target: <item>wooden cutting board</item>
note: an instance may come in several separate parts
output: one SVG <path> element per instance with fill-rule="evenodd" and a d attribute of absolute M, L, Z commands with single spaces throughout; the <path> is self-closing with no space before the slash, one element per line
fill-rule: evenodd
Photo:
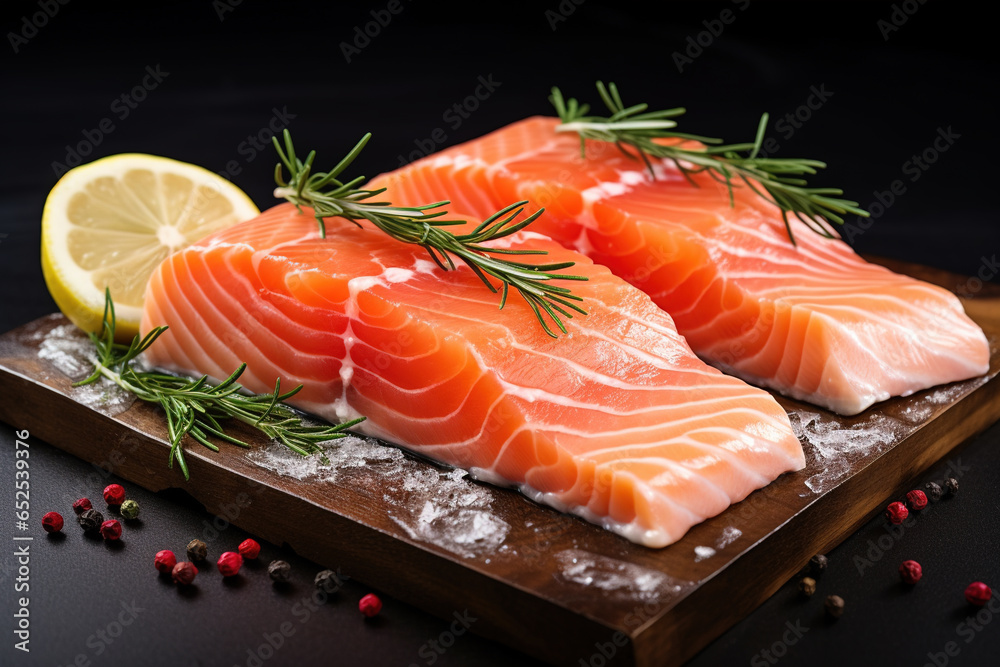
<path fill-rule="evenodd" d="M 153 491 L 181 487 L 222 518 L 277 544 L 287 543 L 303 556 L 375 585 L 387 593 L 444 618 L 469 612 L 473 630 L 558 665 L 672 665 L 685 661 L 771 595 L 813 555 L 835 546 L 957 445 L 997 420 L 1000 382 L 992 379 L 1000 369 L 1000 290 L 959 276 L 908 264 L 885 262 L 893 268 L 958 291 L 975 291 L 964 304 L 992 341 L 990 376 L 887 401 L 857 417 L 843 418 L 806 404 L 779 397 L 804 441 L 807 469 L 784 476 L 721 514 L 693 528 L 680 542 L 660 550 L 643 548 L 573 517 L 539 506 L 514 492 L 468 481 L 460 471 L 450 471 L 390 447 L 355 439 L 331 447 L 327 462 L 284 455 L 248 429 L 239 434 L 255 446 L 250 452 L 230 445 L 215 454 L 195 444 L 188 448 L 191 481 L 166 466 L 168 448 L 163 416 L 151 405 L 120 403 L 114 394 L 70 389 L 76 333 L 60 315 L 43 318 L 0 337 L 0 420 Z"/>

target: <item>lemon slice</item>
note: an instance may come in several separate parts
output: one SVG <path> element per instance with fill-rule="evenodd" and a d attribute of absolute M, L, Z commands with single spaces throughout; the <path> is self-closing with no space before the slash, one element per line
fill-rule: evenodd
<path fill-rule="evenodd" d="M 48 194 L 42 217 L 42 267 L 48 289 L 64 315 L 85 331 L 99 331 L 103 320 L 106 286 L 110 291 L 115 304 L 118 340 L 129 340 L 138 332 L 146 285 L 153 271 L 164 258 L 213 232 L 259 215 L 259 211 L 250 198 L 232 183 L 201 167 L 157 156 L 141 154 L 122 154 L 100 159 L 67 172 Z"/>

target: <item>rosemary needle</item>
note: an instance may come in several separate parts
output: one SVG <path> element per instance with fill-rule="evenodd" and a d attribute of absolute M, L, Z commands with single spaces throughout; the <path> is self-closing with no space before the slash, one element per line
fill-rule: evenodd
<path fill-rule="evenodd" d="M 670 159 L 692 185 L 696 185 L 690 174 L 705 172 L 728 188 L 731 205 L 734 201 L 733 188 L 744 184 L 761 197 L 779 207 L 790 241 L 796 244 L 788 216 L 790 212 L 812 230 L 829 238 L 834 236 L 827 222 L 843 224 L 845 214 L 869 217 L 856 201 L 839 198 L 843 193 L 841 189 L 808 187 L 803 175 L 814 175 L 827 164 L 811 159 L 758 157 L 769 116 L 763 113 L 754 142 L 724 145 L 720 139 L 677 132 L 675 119 L 686 112 L 684 107 L 650 112 L 646 103 L 625 107 L 614 83 L 606 85 L 597 81 L 598 93 L 612 115 L 604 117 L 588 115 L 589 105 L 579 104 L 575 98 L 565 99 L 558 88 L 552 88 L 550 99 L 562 122 L 556 132 L 577 132 L 584 158 L 586 139 L 613 142 L 625 155 L 643 160 L 651 174 L 655 176 L 649 157 Z M 665 145 L 655 140 L 664 138 L 699 141 L 703 147 L 685 147 L 680 143 Z"/>
<path fill-rule="evenodd" d="M 219 450 L 210 437 L 244 447 L 248 444 L 227 434 L 221 422 L 230 419 L 236 419 L 257 429 L 301 455 L 308 455 L 322 450 L 320 443 L 344 437 L 345 431 L 361 422 L 364 417 L 334 426 L 306 425 L 299 416 L 283 403 L 301 390 L 302 386 L 281 394 L 280 379 L 276 380 L 274 392 L 269 394 L 245 394 L 237 381 L 246 368 L 245 362 L 224 381 L 216 385 L 209 383 L 206 375 L 197 380 L 161 373 L 136 370 L 134 366 L 135 359 L 153 344 L 168 327 L 156 327 L 144 337 L 137 335 L 129 346 L 115 343 L 115 311 L 110 292 L 107 288 L 102 330 L 98 333 L 88 333 L 97 351 L 94 374 L 72 386 L 84 386 L 105 377 L 143 401 L 160 404 L 166 414 L 169 440 L 171 444 L 168 460 L 170 468 L 176 458 L 186 480 L 190 477 L 182 445 L 185 434 L 213 451 Z"/>
<path fill-rule="evenodd" d="M 509 236 L 527 227 L 543 213 L 544 208 L 518 221 L 528 201 L 514 203 L 496 212 L 467 234 L 459 235 L 451 232 L 445 227 L 465 224 L 463 220 L 445 220 L 447 201 L 412 207 L 398 207 L 387 202 L 371 201 L 386 189 L 366 190 L 361 187 L 366 180 L 362 175 L 344 183 L 338 177 L 360 153 L 372 136 L 368 132 L 330 172 L 314 172 L 312 168 L 316 153 L 311 150 L 304 163 L 297 158 L 289 131 L 283 132 L 284 150 L 275 136 L 273 142 L 280 159 L 275 170 L 275 196 L 287 199 L 298 207 L 312 207 L 322 238 L 326 236 L 325 218 L 340 217 L 361 226 L 357 221 L 366 220 L 383 232 L 398 241 L 423 247 L 442 270 L 455 270 L 454 256 L 465 263 L 493 293 L 501 292 L 500 309 L 505 306 L 510 288 L 514 288 L 531 308 L 547 335 L 557 337 L 546 321 L 546 314 L 562 333 L 567 332 L 562 318 L 572 318 L 574 313 L 587 314 L 578 304 L 583 299 L 568 288 L 551 284 L 553 280 L 587 281 L 586 277 L 558 272 L 574 266 L 574 262 L 534 264 L 508 260 L 503 255 L 546 255 L 546 251 L 526 249 L 518 250 L 489 247 L 483 243 Z M 283 165 L 290 172 L 287 182 L 283 176 Z M 500 281 L 500 290 L 491 282 L 490 278 Z"/>

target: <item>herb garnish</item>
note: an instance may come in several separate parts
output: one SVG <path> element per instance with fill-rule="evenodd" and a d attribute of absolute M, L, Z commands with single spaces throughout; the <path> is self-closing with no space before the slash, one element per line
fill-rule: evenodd
<path fill-rule="evenodd" d="M 301 390 L 303 385 L 284 393 L 280 392 L 280 378 L 276 380 L 274 392 L 269 394 L 245 394 L 237 380 L 247 368 L 245 362 L 221 384 L 211 385 L 206 375 L 197 380 L 161 373 L 137 370 L 134 366 L 135 359 L 153 344 L 168 326 L 157 327 L 142 337 L 137 334 L 130 345 L 115 343 L 115 313 L 110 291 L 106 289 L 106 301 L 101 332 L 88 334 L 95 346 L 97 354 L 92 375 L 72 386 L 77 387 L 95 382 L 103 376 L 143 401 L 159 404 L 166 413 L 168 432 L 171 445 L 167 465 L 172 468 L 176 458 L 185 478 L 189 480 L 189 471 L 184 458 L 182 440 L 186 434 L 212 451 L 219 451 L 217 446 L 209 440 L 209 436 L 243 447 L 250 447 L 246 443 L 225 433 L 220 421 L 234 419 L 250 425 L 301 455 L 308 455 L 322 450 L 320 443 L 344 437 L 345 431 L 361 422 L 364 417 L 334 426 L 304 424 L 301 418 L 283 403 Z"/>
<path fill-rule="evenodd" d="M 501 282 L 501 309 L 506 305 L 509 287 L 513 287 L 528 304 L 548 335 L 556 338 L 546 321 L 543 311 L 563 333 L 567 332 L 561 317 L 572 318 L 572 311 L 586 316 L 586 311 L 574 303 L 583 301 L 568 288 L 554 285 L 547 281 L 558 280 L 586 281 L 587 277 L 557 273 L 575 265 L 574 261 L 538 265 L 506 260 L 495 255 L 546 255 L 547 251 L 502 249 L 481 245 L 486 242 L 510 236 L 534 222 L 545 210 L 540 209 L 522 220 L 516 221 L 528 201 L 514 203 L 494 213 L 468 234 L 456 235 L 444 227 L 466 224 L 464 220 L 443 220 L 449 200 L 415 207 L 397 207 L 387 202 L 371 201 L 386 189 L 368 190 L 360 188 L 366 179 L 362 175 L 344 183 L 337 178 L 360 153 L 372 136 L 368 132 L 330 172 L 312 172 L 316 152 L 311 150 L 304 163 L 297 158 L 289 132 L 284 130 L 284 151 L 275 136 L 273 142 L 280 158 L 275 170 L 275 196 L 286 199 L 298 207 L 312 207 L 322 237 L 327 236 L 324 218 L 341 217 L 361 227 L 358 221 L 365 220 L 398 241 L 422 246 L 442 270 L 455 270 L 452 255 L 464 262 L 493 293 L 498 291 L 487 275 Z M 289 180 L 284 180 L 282 165 L 289 171 Z"/>
<path fill-rule="evenodd" d="M 601 98 L 611 113 L 608 117 L 588 115 L 589 105 L 579 104 L 575 98 L 565 100 L 559 88 L 553 88 L 550 99 L 562 122 L 556 132 L 575 132 L 579 134 L 583 156 L 587 139 L 615 143 L 622 152 L 630 157 L 642 159 L 655 179 L 655 174 L 649 157 L 670 159 L 692 185 L 696 185 L 690 174 L 705 172 L 727 186 L 732 205 L 734 187 L 740 187 L 739 180 L 761 197 L 779 207 L 791 242 L 796 243 L 787 215 L 791 213 L 814 231 L 830 239 L 834 236 L 827 222 L 843 224 L 845 213 L 868 217 L 868 213 L 859 207 L 858 202 L 839 198 L 843 193 L 841 189 L 807 187 L 807 181 L 799 176 L 813 174 L 827 165 L 823 162 L 811 159 L 758 157 L 769 116 L 763 113 L 754 142 L 723 145 L 721 139 L 672 131 L 678 124 L 673 119 L 686 113 L 684 107 L 650 112 L 646 103 L 625 107 L 614 83 L 605 86 L 600 80 L 596 85 Z M 683 147 L 682 140 L 693 140 L 703 143 L 703 147 Z M 676 144 L 659 143 L 657 139 L 678 139 Z"/>

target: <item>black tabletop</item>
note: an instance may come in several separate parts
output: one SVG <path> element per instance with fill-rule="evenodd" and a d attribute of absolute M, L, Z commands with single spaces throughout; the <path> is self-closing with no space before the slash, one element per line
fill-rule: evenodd
<path fill-rule="evenodd" d="M 849 219 L 845 235 L 858 250 L 994 279 L 1000 240 L 991 183 L 996 58 L 992 23 L 956 2 L 785 3 L 738 0 L 726 3 L 664 3 L 657 9 L 588 0 L 446 6 L 402 0 L 349 3 L 217 1 L 104 5 L 40 0 L 4 4 L 0 115 L 5 148 L 0 173 L 0 331 L 56 310 L 42 281 L 38 259 L 40 214 L 46 194 L 67 166 L 120 152 L 150 152 L 202 165 L 231 179 L 263 208 L 270 204 L 274 158 L 266 144 L 269 132 L 284 127 L 332 160 L 368 131 L 375 133 L 354 173 L 373 174 L 532 114 L 552 113 L 546 98 L 552 84 L 572 95 L 594 99 L 593 80 L 616 81 L 627 101 L 688 108 L 682 128 L 735 141 L 751 140 L 762 111 L 771 113 L 768 154 L 823 159 L 830 164 L 816 184 L 841 187 L 875 214 L 871 223 Z M 317 604 L 311 579 L 321 568 L 278 545 L 264 544 L 262 562 L 281 557 L 293 565 L 290 586 L 272 586 L 262 565 L 249 564 L 232 583 L 206 572 L 193 592 L 181 593 L 152 570 L 153 553 L 201 537 L 216 556 L 248 536 L 205 512 L 181 491 L 153 494 L 125 484 L 143 511 L 116 549 L 84 536 L 71 520 L 61 538 L 44 535 L 38 521 L 50 509 L 73 519 L 66 498 L 77 493 L 96 500 L 111 477 L 29 435 L 31 521 L 27 541 L 9 542 L 0 560 L 0 585 L 5 603 L 0 663 L 14 665 L 282 665 L 286 664 L 455 665 L 532 664 L 524 656 L 387 597 L 379 619 L 364 621 L 356 602 L 379 583 L 348 580 L 340 592 Z M 897 530 L 877 516 L 833 551 L 814 598 L 799 597 L 795 580 L 694 659 L 694 664 L 996 664 L 1000 649 L 995 605 L 978 611 L 963 600 L 965 585 L 977 580 L 1000 585 L 998 504 L 1000 428 L 994 427 L 913 483 L 958 475 L 962 489 Z M 15 502 L 18 424 L 0 425 L 2 498 Z M 15 649 L 19 597 L 30 596 L 30 654 Z M 922 562 L 926 576 L 912 590 L 900 586 L 896 569 L 908 557 Z M 847 601 L 843 618 L 830 623 L 821 609 L 829 593 Z M 14 550 L 28 544 L 30 571 L 25 582 Z M 568 659 L 574 664 L 600 664 L 598 653 Z"/>

